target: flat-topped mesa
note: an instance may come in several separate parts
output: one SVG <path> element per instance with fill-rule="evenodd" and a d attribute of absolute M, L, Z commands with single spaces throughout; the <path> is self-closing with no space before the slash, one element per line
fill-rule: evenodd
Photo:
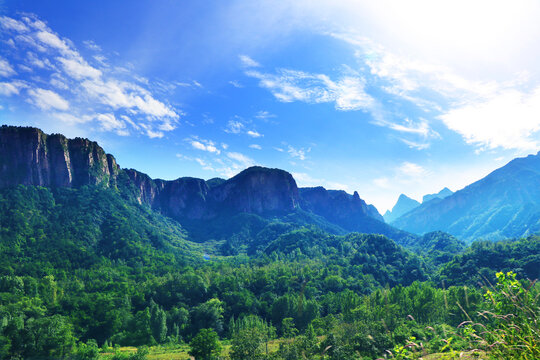
<path fill-rule="evenodd" d="M 268 213 L 283 213 L 290 212 L 299 206 L 299 194 L 297 185 L 291 174 L 283 170 L 266 168 L 258 166 L 254 166 L 247 169 L 232 178 L 213 187 L 209 190 L 209 195 L 214 203 L 219 204 L 224 209 L 237 212 L 247 212 L 259 214 Z"/>
<path fill-rule="evenodd" d="M 3 125 L 0 129 L 0 187 L 14 186 L 18 184 L 53 187 L 76 187 L 101 184 L 107 186 L 115 184 L 119 169 L 113 156 L 108 154 L 95 142 L 83 138 L 68 139 L 61 134 L 47 135 L 37 128 L 27 127 L 16 127 Z"/>

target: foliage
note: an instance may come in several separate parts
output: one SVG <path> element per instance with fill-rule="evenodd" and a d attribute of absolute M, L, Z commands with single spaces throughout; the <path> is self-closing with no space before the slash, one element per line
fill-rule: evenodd
<path fill-rule="evenodd" d="M 201 329 L 198 333 L 192 340 L 190 343 L 190 349 L 189 354 L 195 358 L 195 360 L 212 360 L 217 359 L 221 351 L 221 344 L 219 340 L 218 334 L 212 329 Z"/>
<path fill-rule="evenodd" d="M 497 335 L 506 332 L 505 341 L 512 350 L 526 345 L 537 351 L 537 340 L 538 286 L 523 287 L 522 279 L 538 277 L 540 237 L 494 243 L 478 242 L 462 251 L 460 242 L 446 234 L 435 233 L 409 244 L 415 254 L 382 235 L 352 233 L 336 235 L 301 222 L 302 214 L 283 218 L 263 218 L 256 215 L 239 215 L 230 229 L 225 222 L 206 230 L 215 236 L 214 241 L 202 244 L 193 242 L 191 230 L 203 224 L 189 224 L 185 227 L 137 203 L 119 181 L 118 189 L 92 186 L 75 189 L 52 189 L 24 186 L 0 190 L 0 358 L 62 358 L 93 359 L 98 348 L 121 346 L 178 346 L 195 341 L 205 334 L 216 340 L 230 339 L 230 358 L 319 359 L 377 358 L 389 352 L 416 357 L 422 352 L 446 352 L 478 348 L 486 352 L 508 350 L 470 342 L 474 335 L 480 336 L 479 323 Z M 499 278 L 499 282 L 486 297 L 476 282 Z M 114 357 L 145 356 L 142 348 L 138 354 L 115 353 Z M 502 340 L 493 337 L 483 339 L 490 345 Z M 203 252 L 212 254 L 210 261 L 203 261 Z M 500 268 L 505 272 L 504 279 L 495 275 Z M 417 344 L 422 350 L 409 346 L 409 341 Z M 530 333 L 517 332 L 516 326 Z"/>

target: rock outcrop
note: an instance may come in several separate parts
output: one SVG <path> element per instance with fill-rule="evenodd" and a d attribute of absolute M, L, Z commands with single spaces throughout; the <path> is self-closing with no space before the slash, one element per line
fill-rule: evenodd
<path fill-rule="evenodd" d="M 106 154 L 96 142 L 81 138 L 69 139 L 60 134 L 49 135 L 45 134 L 38 128 L 4 126 L 0 127 L 0 187 L 12 186 L 17 184 L 56 187 L 76 187 L 101 184 L 105 186 L 113 185 L 120 170 L 113 156 Z"/>

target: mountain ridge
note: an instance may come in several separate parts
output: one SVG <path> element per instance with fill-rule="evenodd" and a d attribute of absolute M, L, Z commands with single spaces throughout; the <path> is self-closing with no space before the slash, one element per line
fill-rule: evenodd
<path fill-rule="evenodd" d="M 524 237 L 536 232 L 540 231 L 540 181 L 540 152 L 535 155 L 514 159 L 502 167 L 495 170 L 483 178 L 441 200 L 431 200 L 397 219 L 391 224 L 404 230 L 420 234 L 437 230 L 445 231 L 464 240 L 471 240 L 479 238 L 490 240 L 517 237 Z"/>
<path fill-rule="evenodd" d="M 95 142 L 81 138 L 69 139 L 59 134 L 47 135 L 38 128 L 5 126 L 0 127 L 0 174 L 2 179 L 0 187 L 14 186 L 19 184 L 52 187 L 79 187 L 87 185 L 96 185 L 113 188 L 120 184 L 139 202 L 178 221 L 215 219 L 223 214 L 249 213 L 265 216 L 284 216 L 302 208 L 337 224 L 347 231 L 371 232 L 384 234 L 396 238 L 410 235 L 386 225 L 374 206 L 366 204 L 356 192 L 352 195 L 340 190 L 327 190 L 322 187 L 310 188 L 298 188 L 293 176 L 284 170 L 266 168 L 259 166 L 251 167 L 226 180 L 217 178 L 207 180 L 191 177 L 183 177 L 173 180 L 153 179 L 148 175 L 133 169 L 122 169 L 112 155 L 108 154 Z"/>

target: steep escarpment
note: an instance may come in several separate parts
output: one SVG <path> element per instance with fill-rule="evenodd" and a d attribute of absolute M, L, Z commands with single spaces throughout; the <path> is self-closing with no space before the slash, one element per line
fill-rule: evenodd
<path fill-rule="evenodd" d="M 283 170 L 277 169 L 271 169 L 258 166 L 254 166 L 247 169 L 230 179 L 215 187 L 211 188 L 210 193 L 211 198 L 214 202 L 222 204 L 221 209 L 225 211 L 231 210 L 238 212 L 245 212 L 258 214 L 271 213 L 287 213 L 292 211 L 299 206 L 299 194 L 297 185 L 291 174 Z"/>
<path fill-rule="evenodd" d="M 374 232 L 392 236 L 392 229 L 384 223 L 382 217 L 374 207 L 365 203 L 356 192 L 352 196 L 343 191 L 327 190 L 321 187 L 299 189 L 291 174 L 283 170 L 253 166 L 226 180 L 217 178 L 206 180 L 190 177 L 184 177 L 173 180 L 154 179 L 134 169 L 120 169 L 113 156 L 108 154 L 95 142 L 83 138 L 68 139 L 61 134 L 48 135 L 35 128 L 30 128 L 3 126 L 0 130 L 0 187 L 8 187 L 20 184 L 50 187 L 70 187 L 77 188 L 87 185 L 101 185 L 118 189 L 138 202 L 179 221 L 190 220 L 204 221 L 244 213 L 266 216 L 284 216 L 298 209 L 312 213 L 349 231 Z"/>
<path fill-rule="evenodd" d="M 356 191 L 351 195 L 342 190 L 328 190 L 322 187 L 312 187 L 310 188 L 300 188 L 300 194 L 302 201 L 302 208 L 311 211 L 316 214 L 324 217 L 333 222 L 345 225 L 345 228 L 353 226 L 359 219 L 369 217 L 380 221 L 384 221 L 382 217 L 374 207 L 367 204 L 361 199 Z"/>
<path fill-rule="evenodd" d="M 106 154 L 102 148 L 95 142 L 83 138 L 69 139 L 60 134 L 48 135 L 36 128 L 3 126 L 0 129 L 0 187 L 13 186 L 19 184 L 52 187 L 76 187 L 101 184 L 108 186 L 115 183 L 119 168 L 113 156 Z"/>

